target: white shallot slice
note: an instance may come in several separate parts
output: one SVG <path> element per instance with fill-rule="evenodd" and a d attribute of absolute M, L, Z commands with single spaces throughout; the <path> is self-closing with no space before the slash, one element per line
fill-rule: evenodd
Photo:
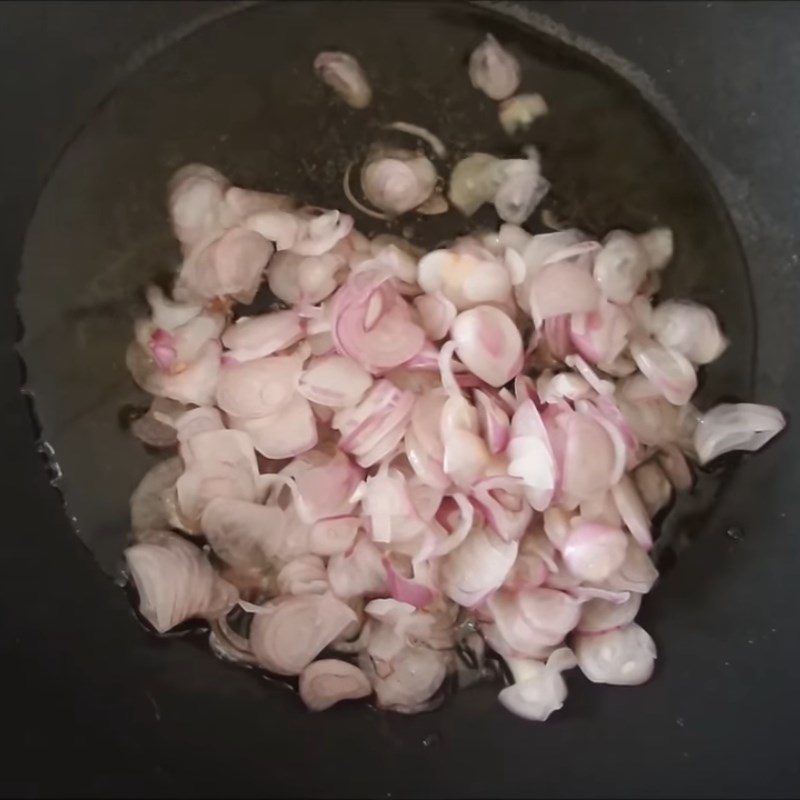
<path fill-rule="evenodd" d="M 526 487 L 526 495 L 533 508 L 538 511 L 544 511 L 550 504 L 556 487 L 557 471 L 556 461 L 546 428 L 536 407 L 532 400 L 528 399 L 520 403 L 512 418 L 511 437 L 508 447 L 509 464 L 507 470 L 509 475 L 520 478 Z"/>
<path fill-rule="evenodd" d="M 254 317 L 244 317 L 237 319 L 234 324 L 229 326 L 222 336 L 222 343 L 228 350 L 226 356 L 240 363 L 272 355 L 298 342 L 302 337 L 304 332 L 301 317 L 295 310 L 281 310 Z"/>
<path fill-rule="evenodd" d="M 599 287 L 584 264 L 568 262 L 554 263 L 545 266 L 534 275 L 530 282 L 530 291 L 528 302 L 532 318 L 538 328 L 546 319 L 564 314 L 584 313 L 593 311 L 599 306 L 601 297 Z"/>
<path fill-rule="evenodd" d="M 213 431 L 220 431 L 225 429 L 222 416 L 216 407 L 210 406 L 199 406 L 185 412 L 176 419 L 175 426 L 178 442 L 183 442 L 198 434 Z"/>
<path fill-rule="evenodd" d="M 353 511 L 354 501 L 350 499 L 364 475 L 363 470 L 353 464 L 343 452 L 336 450 L 333 455 L 322 463 L 299 470 L 294 474 L 298 495 L 295 499 L 299 514 L 307 523 L 313 523 L 325 518 L 349 515 Z"/>
<path fill-rule="evenodd" d="M 709 308 L 690 301 L 668 300 L 658 305 L 652 313 L 651 331 L 655 339 L 665 347 L 678 351 L 695 364 L 707 364 L 719 357 L 728 345 L 728 341 L 721 332 L 716 316 Z"/>
<path fill-rule="evenodd" d="M 298 305 L 304 303 L 312 305 L 322 302 L 334 292 L 338 285 L 336 276 L 345 265 L 343 258 L 336 253 L 330 252 L 314 257 L 305 257 L 289 251 L 278 252 L 270 261 L 267 272 L 268 285 L 273 294 L 287 304 Z"/>
<path fill-rule="evenodd" d="M 563 547 L 564 543 L 571 532 L 570 517 L 570 513 L 554 505 L 548 507 L 543 514 L 543 527 L 546 538 L 553 546 L 559 550 Z"/>
<path fill-rule="evenodd" d="M 648 260 L 648 269 L 656 271 L 660 271 L 668 264 L 672 257 L 674 250 L 674 237 L 671 229 L 663 226 L 654 228 L 644 234 L 637 237 L 639 243 L 646 252 Z"/>
<path fill-rule="evenodd" d="M 185 405 L 169 399 L 156 397 L 145 414 L 134 419 L 130 426 L 130 430 L 134 437 L 146 445 L 161 449 L 173 447 L 177 441 L 174 419 L 186 409 Z"/>
<path fill-rule="evenodd" d="M 339 448 L 345 452 L 354 455 L 361 466 L 368 467 L 379 461 L 400 442 L 407 428 L 415 401 L 415 396 L 412 392 L 399 389 L 388 380 L 383 379 L 374 383 L 357 407 L 338 410 L 333 418 L 332 427 L 341 433 Z M 376 447 L 387 448 L 387 452 L 379 456 Z"/>
<path fill-rule="evenodd" d="M 648 593 L 658 578 L 658 572 L 649 556 L 647 551 L 636 542 L 631 539 L 626 550 L 625 560 L 618 570 L 603 583 L 603 587 L 613 591 L 628 591 L 643 594 Z"/>
<path fill-rule="evenodd" d="M 294 207 L 294 201 L 288 195 L 252 190 L 231 185 L 225 192 L 224 203 L 222 214 L 223 222 L 232 225 L 236 225 L 249 216 L 265 211 L 279 210 L 288 211 Z"/>
<path fill-rule="evenodd" d="M 443 339 L 448 333 L 457 313 L 455 306 L 441 291 L 437 290 L 430 293 L 424 293 L 413 299 L 413 303 L 420 317 L 420 323 L 427 336 L 434 342 Z"/>
<path fill-rule="evenodd" d="M 433 192 L 437 181 L 436 167 L 425 156 L 406 150 L 378 150 L 365 163 L 361 171 L 361 186 L 363 194 L 372 205 L 390 215 L 400 215 L 417 207 L 427 200 Z"/>
<path fill-rule="evenodd" d="M 471 53 L 469 61 L 469 77 L 473 86 L 483 92 L 492 100 L 503 100 L 511 96 L 519 86 L 520 80 L 520 65 L 516 58 L 501 46 L 494 36 L 487 34 L 484 40 Z"/>
<path fill-rule="evenodd" d="M 300 377 L 297 389 L 307 399 L 318 404 L 334 408 L 350 407 L 358 404 L 373 382 L 372 376 L 351 358 L 334 354 L 311 359 Z"/>
<path fill-rule="evenodd" d="M 375 692 L 378 707 L 402 713 L 414 713 L 424 708 L 426 703 L 439 688 L 447 675 L 448 667 L 448 658 L 446 654 L 421 646 L 406 646 L 387 663 L 378 662 L 367 656 L 360 662 L 368 670 Z"/>
<path fill-rule="evenodd" d="M 501 102 L 498 107 L 499 122 L 507 133 L 512 134 L 529 127 L 535 120 L 548 112 L 547 104 L 542 96 L 537 93 L 515 95 Z"/>
<path fill-rule="evenodd" d="M 318 54 L 314 60 L 313 65 L 315 71 L 322 81 L 332 88 L 350 107 L 357 109 L 365 108 L 370 104 L 372 97 L 372 91 L 365 73 L 363 69 L 355 57 L 347 53 L 338 51 L 323 51 Z"/>
<path fill-rule="evenodd" d="M 450 480 L 444 472 L 442 462 L 431 455 L 427 445 L 422 443 L 412 429 L 408 429 L 403 439 L 405 454 L 412 469 L 422 483 L 435 489 L 446 490 L 450 484 Z M 414 408 L 420 406 L 419 401 Z"/>
<path fill-rule="evenodd" d="M 509 241 L 509 246 L 519 250 L 525 264 L 526 272 L 524 280 L 520 283 L 515 283 L 514 293 L 517 304 L 523 311 L 530 312 L 530 302 L 531 284 L 534 277 L 554 255 L 576 245 L 587 241 L 588 237 L 577 229 L 569 229 L 552 233 L 540 234 L 532 236 L 519 229 L 515 232 L 514 228 L 502 226 L 501 230 L 503 239 Z M 588 270 L 588 261 L 583 267 Z M 527 237 L 523 238 L 519 231 Z M 581 263 L 587 259 L 583 258 Z"/>
<path fill-rule="evenodd" d="M 527 536 L 522 539 L 519 553 L 512 570 L 504 584 L 504 588 L 514 591 L 541 587 L 547 579 L 549 572 L 545 558 L 528 543 L 533 542 L 533 537 Z"/>
<path fill-rule="evenodd" d="M 736 450 L 754 451 L 760 449 L 783 429 L 786 423 L 783 414 L 777 409 L 769 406 L 747 403 L 717 405 L 701 417 L 694 434 L 694 446 L 701 464 L 705 464 L 723 454 Z"/>
<path fill-rule="evenodd" d="M 472 498 L 484 516 L 489 527 L 505 541 L 520 539 L 527 529 L 533 515 L 533 510 L 524 493 L 524 486 L 520 480 L 503 475 L 484 478 L 472 486 Z"/>
<path fill-rule="evenodd" d="M 239 302 L 248 303 L 252 302 L 258 290 L 263 272 L 274 252 L 273 244 L 256 231 L 238 226 L 228 230 L 217 239 L 205 246 L 192 251 L 181 268 L 176 287 L 190 296 L 208 300 L 218 297 L 231 296 Z"/>
<path fill-rule="evenodd" d="M 287 406 L 295 396 L 297 383 L 301 373 L 305 351 L 288 356 L 271 356 L 252 360 L 241 363 L 228 363 L 223 366 L 216 389 L 216 402 L 220 409 L 233 416 L 244 419 L 260 418 L 274 413 Z"/>
<path fill-rule="evenodd" d="M 554 374 L 549 370 L 544 370 L 536 379 L 536 391 L 542 403 L 547 404 L 556 403 L 565 399 L 572 400 L 583 399 L 589 396 L 592 391 L 591 387 L 583 377 L 570 371 Z"/>
<path fill-rule="evenodd" d="M 444 452 L 442 462 L 443 471 L 460 487 L 468 488 L 483 474 L 490 459 L 490 454 L 485 443 L 478 433 L 478 416 L 474 408 L 462 395 L 457 385 L 452 369 L 451 360 L 456 344 L 451 340 L 443 345 L 439 354 L 439 365 L 443 385 L 449 396 L 442 409 L 440 434 Z"/>
<path fill-rule="evenodd" d="M 437 598 L 437 592 L 421 582 L 404 577 L 395 568 L 390 559 L 384 557 L 383 561 L 386 571 L 388 591 L 391 597 L 400 602 L 406 603 L 416 608 L 421 609 L 431 604 Z"/>
<path fill-rule="evenodd" d="M 329 582 L 335 595 L 345 599 L 367 594 L 380 594 L 388 591 L 385 569 L 380 552 L 374 543 L 365 536 L 360 536 L 351 550 L 331 556 L 327 566 Z"/>
<path fill-rule="evenodd" d="M 482 390 L 475 389 L 473 395 L 478 416 L 480 431 L 486 443 L 491 454 L 495 455 L 504 451 L 509 443 L 511 430 L 509 417 L 500 402 Z"/>
<path fill-rule="evenodd" d="M 188 520 L 199 520 L 207 504 L 216 497 L 230 497 L 253 502 L 259 499 L 258 470 L 252 443 L 245 434 L 234 430 L 220 430 L 200 433 L 183 442 L 180 451 L 186 469 L 176 483 L 177 497 L 181 511 Z"/>
<path fill-rule="evenodd" d="M 605 237 L 602 248 L 595 257 L 593 270 L 595 279 L 607 299 L 620 304 L 626 304 L 632 301 L 647 273 L 648 267 L 647 253 L 634 236 L 626 231 L 616 230 L 611 232 Z"/>
<path fill-rule="evenodd" d="M 354 221 L 353 217 L 336 210 L 327 210 L 312 208 L 306 208 L 299 211 L 300 223 L 296 239 L 290 247 L 292 252 L 302 256 L 321 256 L 332 250 L 340 241 L 348 236 L 353 229 Z"/>
<path fill-rule="evenodd" d="M 299 680 L 299 694 L 306 706 L 313 711 L 322 711 L 344 700 L 357 699 L 368 696 L 373 691 L 368 678 L 359 668 L 350 663 L 336 659 L 323 659 L 312 662 L 301 672 Z"/>
<path fill-rule="evenodd" d="M 504 264 L 487 252 L 485 256 L 451 248 L 431 251 L 420 260 L 418 267 L 418 279 L 420 287 L 427 293 L 440 292 L 460 311 L 482 303 L 505 303 L 511 296 L 511 283 L 509 273 Z"/>
<path fill-rule="evenodd" d="M 184 247 L 192 247 L 219 228 L 221 210 L 225 192 L 229 184 L 226 178 L 214 168 L 203 164 L 191 163 L 177 170 L 170 180 L 168 190 L 168 205 L 174 233 Z"/>
<path fill-rule="evenodd" d="M 444 455 L 443 444 L 441 438 L 441 419 L 445 404 L 448 398 L 447 393 L 440 388 L 427 390 L 419 397 L 414 406 L 411 419 L 411 431 L 417 439 L 420 447 L 424 449 L 435 461 L 441 463 Z"/>
<path fill-rule="evenodd" d="M 656 654 L 655 644 L 647 632 L 634 622 L 624 626 L 600 633 L 586 634 L 582 633 L 575 635 L 573 645 L 580 669 L 589 680 L 595 683 L 602 683 L 616 685 L 635 685 L 643 683 L 649 679 L 653 673 Z"/>
<path fill-rule="evenodd" d="M 223 315 L 204 311 L 183 324 L 169 331 L 147 325 L 137 325 L 137 338 L 141 344 L 149 349 L 160 370 L 170 375 L 184 370 L 196 360 L 206 344 L 217 340 L 225 327 L 226 321 Z"/>
<path fill-rule="evenodd" d="M 238 594 L 235 588 L 220 577 L 211 566 L 202 550 L 175 534 L 164 533 L 158 537 L 134 545 L 126 549 L 125 558 L 139 595 L 139 611 L 159 633 L 163 633 L 190 618 L 197 617 L 213 618 L 226 614 L 238 600 Z"/>
<path fill-rule="evenodd" d="M 482 528 L 473 528 L 463 543 L 447 555 L 442 561 L 440 571 L 440 585 L 443 592 L 457 603 L 468 608 L 476 605 L 490 593 L 501 586 L 512 568 L 518 552 L 518 542 L 512 541 L 506 542 L 492 532 Z"/>
<path fill-rule="evenodd" d="M 329 594 L 307 594 L 281 597 L 266 604 L 254 615 L 251 627 L 250 642 L 253 653 L 261 666 L 279 675 L 298 675 L 329 644 L 341 635 L 343 631 L 358 620 L 354 611 L 345 603 Z"/>
<path fill-rule="evenodd" d="M 447 213 L 450 207 L 442 188 L 437 186 L 428 198 L 415 209 L 418 214 L 429 216 L 436 216 Z"/>
<path fill-rule="evenodd" d="M 351 273 L 355 273 L 373 269 L 380 269 L 389 272 L 394 278 L 410 286 L 416 283 L 416 272 L 417 258 L 399 245 L 391 241 L 384 245 L 371 248 L 372 255 L 362 254 L 350 260 Z M 418 291 L 414 285 L 413 292 Z M 409 287 L 399 287 L 405 289 Z"/>
<path fill-rule="evenodd" d="M 640 370 L 672 405 L 682 406 L 688 403 L 697 388 L 697 378 L 695 369 L 689 360 L 680 352 L 671 348 L 667 348 L 652 340 L 637 338 L 630 343 L 631 355 Z"/>
<path fill-rule="evenodd" d="M 130 497 L 130 509 L 131 527 L 134 533 L 141 531 L 165 529 L 169 527 L 170 517 L 165 494 L 174 488 L 176 482 L 184 469 L 180 457 L 172 457 L 156 463 L 144 475 Z"/>
<path fill-rule="evenodd" d="M 611 490 L 615 505 L 626 526 L 636 540 L 643 548 L 648 549 L 652 546 L 652 537 L 650 527 L 650 521 L 648 513 L 632 479 L 627 475 L 623 475 L 618 482 Z"/>
<path fill-rule="evenodd" d="M 203 306 L 198 303 L 187 303 L 169 299 L 157 285 L 149 285 L 146 290 L 146 298 L 151 310 L 151 319 L 153 326 L 157 329 L 172 331 L 182 326 L 200 314 L 203 310 Z"/>
<path fill-rule="evenodd" d="M 575 525 L 561 546 L 562 556 L 567 567 L 573 575 L 587 581 L 601 581 L 607 578 L 618 569 L 624 561 L 628 542 L 627 536 L 620 528 L 594 522 Z"/>
<path fill-rule="evenodd" d="M 213 401 L 215 388 L 220 370 L 222 348 L 218 341 L 212 340 L 203 344 L 193 361 L 172 372 L 158 374 L 156 385 L 147 390 L 155 394 L 187 404 L 210 405 Z"/>
<path fill-rule="evenodd" d="M 280 556 L 283 551 L 286 527 L 285 511 L 276 506 L 267 506 L 231 497 L 218 496 L 211 499 L 206 506 L 201 517 L 200 527 L 214 552 L 224 561 L 232 567 L 245 570 L 266 568 L 271 560 Z"/>
<path fill-rule="evenodd" d="M 615 505 L 610 490 L 591 497 L 582 499 L 577 509 L 578 513 L 574 520 L 576 526 L 584 522 L 600 524 L 619 529 L 623 528 L 623 521 Z"/>
<path fill-rule="evenodd" d="M 615 386 L 613 382 L 601 378 L 583 358 L 581 355 L 574 354 L 565 356 L 565 363 L 577 371 L 598 395 L 605 396 L 609 396 L 613 394 L 615 390 Z"/>
<path fill-rule="evenodd" d="M 641 373 L 637 371 L 618 382 L 618 393 L 627 400 L 634 402 L 658 399 L 662 396 L 660 390 L 646 377 Z"/>
<path fill-rule="evenodd" d="M 277 591 L 282 595 L 324 594 L 329 588 L 325 563 L 319 556 L 311 554 L 304 554 L 290 561 L 282 567 L 277 576 Z"/>
<path fill-rule="evenodd" d="M 470 216 L 475 213 L 482 204 L 492 200 L 498 188 L 498 174 L 496 168 L 500 161 L 497 157 L 484 153 L 473 153 L 458 162 L 451 172 L 449 184 L 448 195 L 450 202 L 466 216 Z"/>
<path fill-rule="evenodd" d="M 675 444 L 665 444 L 657 456 L 657 460 L 673 487 L 678 491 L 688 491 L 694 483 L 694 477 L 685 455 Z"/>
<path fill-rule="evenodd" d="M 356 516 L 342 516 L 323 519 L 313 524 L 309 538 L 309 547 L 312 553 L 327 557 L 347 552 L 353 546 L 362 524 L 361 518 Z"/>
<path fill-rule="evenodd" d="M 577 624 L 581 613 L 581 606 L 578 600 L 565 592 L 546 587 L 523 588 L 513 593 L 505 588 L 488 597 L 487 604 L 497 626 L 507 643 L 516 651 L 529 657 L 539 658 L 547 648 L 559 644 Z"/>
<path fill-rule="evenodd" d="M 615 397 L 615 401 L 633 435 L 640 444 L 661 446 L 674 442 L 679 435 L 680 409 L 662 397 L 654 399 L 641 399 L 631 402 L 618 393 Z"/>
<path fill-rule="evenodd" d="M 270 242 L 274 243 L 275 250 L 279 252 L 288 250 L 293 247 L 302 235 L 303 221 L 296 213 L 283 210 L 267 210 L 257 212 L 248 216 L 242 223 L 242 227 L 258 234 Z"/>
<path fill-rule="evenodd" d="M 471 531 L 476 517 L 475 508 L 463 493 L 455 493 L 450 497 L 444 497 L 439 508 L 436 513 L 436 520 L 444 533 L 443 537 L 432 536 L 421 546 L 413 560 L 414 567 L 428 559 L 435 559 L 440 558 L 450 553 L 462 544 Z"/>
<path fill-rule="evenodd" d="M 503 260 L 509 274 L 511 280 L 512 286 L 518 286 L 524 282 L 527 272 L 527 268 L 524 260 L 521 254 L 511 247 L 506 247 L 503 253 Z"/>
<path fill-rule="evenodd" d="M 518 225 L 507 223 L 503 223 L 497 232 L 489 234 L 490 239 L 496 242 L 497 252 L 504 252 L 510 250 L 521 256 L 533 238 L 533 236 Z"/>
<path fill-rule="evenodd" d="M 388 460 L 383 462 L 374 476 L 368 477 L 359 490 L 362 515 L 370 520 L 371 534 L 374 541 L 384 543 L 395 542 L 408 538 L 404 535 L 409 527 L 412 539 L 417 533 L 419 527 L 416 513 L 409 494 L 405 476 L 397 469 L 389 468 Z"/>
<path fill-rule="evenodd" d="M 429 216 L 434 216 L 446 213 L 449 209 L 449 204 L 441 190 L 436 188 L 429 198 L 416 208 L 417 213 Z"/>
<path fill-rule="evenodd" d="M 459 313 L 452 325 L 451 334 L 459 358 L 470 371 L 492 386 L 498 388 L 511 381 L 522 368 L 523 350 L 521 337 L 518 328 L 507 314 L 493 306 L 480 305 Z"/>
<path fill-rule="evenodd" d="M 526 719 L 536 721 L 546 721 L 553 712 L 562 708 L 567 695 L 567 688 L 561 672 L 575 666 L 577 662 L 573 653 L 566 647 L 553 652 L 545 663 L 536 660 L 509 658 L 505 660 L 514 678 L 514 683 L 501 691 L 498 696 L 501 703 L 511 712 Z"/>
<path fill-rule="evenodd" d="M 599 416 L 580 411 L 571 413 L 566 411 L 557 418 L 561 424 L 556 424 L 551 431 L 560 430 L 563 434 L 563 458 L 561 476 L 561 489 L 566 495 L 579 499 L 587 498 L 607 489 L 618 480 L 625 466 L 625 447 L 612 435 L 612 430 L 600 421 Z"/>
<path fill-rule="evenodd" d="M 573 314 L 570 320 L 570 339 L 581 355 L 592 364 L 612 362 L 622 353 L 627 345 L 631 324 L 629 317 L 622 308 L 604 299 L 598 306 L 596 311 L 586 314 Z"/>
<path fill-rule="evenodd" d="M 290 458 L 314 447 L 318 440 L 317 424 L 309 402 L 296 392 L 294 397 L 290 397 L 287 405 L 267 416 L 245 419 L 230 416 L 228 420 L 229 427 L 247 434 L 253 447 L 266 458 L 277 459 Z"/>
<path fill-rule="evenodd" d="M 648 515 L 652 518 L 662 509 L 667 506 L 672 496 L 673 488 L 671 483 L 664 470 L 654 461 L 649 461 L 636 468 L 632 474 L 634 482 Z"/>
<path fill-rule="evenodd" d="M 642 595 L 634 592 L 624 594 L 628 596 L 622 603 L 600 598 L 591 599 L 582 605 L 581 616 L 577 628 L 578 633 L 600 633 L 631 624 L 640 610 Z"/>
<path fill-rule="evenodd" d="M 550 183 L 541 175 L 538 161 L 533 159 L 506 159 L 495 165 L 498 175 L 497 182 L 498 186 L 493 198 L 493 202 L 498 216 L 505 222 L 520 225 L 527 220 L 550 189 Z"/>

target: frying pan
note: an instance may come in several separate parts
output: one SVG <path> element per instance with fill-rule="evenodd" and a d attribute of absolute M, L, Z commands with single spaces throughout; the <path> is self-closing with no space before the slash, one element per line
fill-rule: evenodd
<path fill-rule="evenodd" d="M 552 110 L 532 134 L 554 186 L 552 207 L 592 232 L 665 223 L 675 228 L 679 251 L 664 292 L 708 302 L 722 317 L 732 348 L 704 375 L 700 406 L 724 399 L 756 399 L 792 413 L 800 401 L 797 368 L 798 234 L 795 196 L 798 50 L 790 35 L 800 13 L 796 4 L 525 3 L 520 4 L 334 3 L 274 4 L 9 4 L 0 8 L 5 103 L 3 209 L 3 430 L 7 466 L 2 487 L 7 529 L 0 554 L 7 758 L 0 785 L 4 794 L 354 796 L 794 796 L 800 787 L 794 670 L 798 655 L 795 577 L 800 561 L 796 532 L 798 470 L 794 427 L 758 457 L 732 460 L 705 475 L 662 523 L 662 581 L 642 612 L 662 654 L 654 681 L 636 689 L 599 687 L 573 676 L 567 707 L 547 725 L 526 723 L 498 707 L 495 686 L 478 686 L 454 696 L 439 711 L 406 719 L 354 705 L 312 716 L 287 689 L 211 657 L 200 633 L 158 640 L 139 624 L 119 583 L 128 494 L 152 459 L 124 432 L 125 411 L 143 400 L 125 376 L 122 355 L 143 284 L 166 273 L 177 259 L 165 221 L 162 186 L 172 169 L 192 159 L 213 163 L 241 184 L 289 192 L 322 205 L 343 205 L 338 182 L 344 166 L 380 134 L 375 121 L 397 118 L 432 127 L 457 151 L 508 149 L 488 105 L 464 79 L 465 55 L 486 30 L 508 43 L 522 59 L 525 84 L 545 94 Z M 378 89 L 371 122 L 331 101 L 309 71 L 314 53 L 335 46 L 358 54 Z M 414 237 L 429 245 L 461 233 L 465 223 L 454 216 L 414 224 Z M 383 228 L 357 216 L 358 227 L 373 234 Z"/>

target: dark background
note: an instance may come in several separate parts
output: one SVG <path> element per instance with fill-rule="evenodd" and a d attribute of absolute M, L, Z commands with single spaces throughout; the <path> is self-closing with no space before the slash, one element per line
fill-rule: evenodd
<path fill-rule="evenodd" d="M 794 429 L 766 453 L 743 464 L 704 536 L 689 550 L 653 600 L 664 612 L 661 637 L 682 647 L 651 685 L 632 691 L 596 688 L 588 714 L 540 728 L 492 711 L 493 698 L 456 697 L 449 713 L 406 720 L 367 715 L 375 745 L 342 734 L 367 712 L 352 709 L 312 719 L 298 711 L 291 696 L 280 694 L 258 703 L 266 689 L 214 662 L 220 691 L 206 696 L 197 673 L 197 650 L 156 643 L 134 622 L 125 595 L 104 576 L 72 531 L 56 492 L 50 487 L 19 386 L 23 375 L 12 345 L 19 333 L 14 303 L 20 250 L 37 195 L 61 149 L 114 86 L 142 60 L 228 5 L 204 3 L 30 3 L 0 3 L 0 101 L 3 150 L 0 156 L 0 333 L 0 408 L 4 465 L 0 497 L 5 522 L 0 558 L 0 663 L 5 734 L 0 790 L 5 795 L 262 795 L 476 796 L 501 795 L 796 796 L 800 790 L 800 740 L 795 672 L 798 661 L 798 436 Z M 524 3 L 614 51 L 649 75 L 623 70 L 679 129 L 708 167 L 731 210 L 751 266 L 758 323 L 756 398 L 789 411 L 800 408 L 798 364 L 799 239 L 800 5 L 793 3 L 564 3 Z M 740 541 L 725 537 L 731 526 L 743 532 Z M 717 574 L 707 591 L 709 562 Z"/>

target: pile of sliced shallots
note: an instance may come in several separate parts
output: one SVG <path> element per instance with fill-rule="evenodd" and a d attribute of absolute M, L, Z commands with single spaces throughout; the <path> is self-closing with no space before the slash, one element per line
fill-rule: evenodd
<path fill-rule="evenodd" d="M 125 553 L 144 617 L 161 633 L 191 618 L 206 618 L 216 652 L 282 676 L 299 676 L 299 695 L 312 710 L 372 694 L 378 707 L 410 713 L 434 707 L 449 675 L 465 684 L 483 674 L 487 651 L 501 656 L 514 679 L 499 700 L 522 717 L 542 721 L 563 704 L 567 691 L 562 672 L 576 666 L 593 682 L 631 686 L 650 678 L 656 654 L 652 638 L 633 620 L 658 575 L 649 556 L 652 518 L 692 482 L 691 461 L 703 464 L 730 450 L 757 450 L 785 426 L 780 411 L 752 404 L 723 404 L 702 415 L 691 405 L 698 367 L 717 358 L 727 345 L 712 311 L 691 302 L 653 299 L 673 248 L 671 231 L 661 228 L 638 235 L 615 229 L 599 242 L 573 228 L 534 236 L 511 222 L 426 253 L 390 234 L 367 240 L 341 212 L 297 207 L 286 197 L 237 188 L 210 166 L 190 165 L 177 172 L 170 187 L 170 212 L 184 258 L 170 298 L 154 286 L 146 293 L 152 314 L 139 322 L 126 361 L 137 383 L 154 397 L 151 409 L 133 424 L 136 436 L 153 446 L 178 450 L 146 474 L 130 501 L 134 540 Z M 236 303 L 250 304 L 264 280 L 286 308 L 258 316 L 235 316 Z M 480 205 L 489 195 L 480 181 L 466 184 Z M 363 108 L 372 94 L 346 84 Z M 514 173 L 520 186 L 540 179 L 536 173 Z"/>

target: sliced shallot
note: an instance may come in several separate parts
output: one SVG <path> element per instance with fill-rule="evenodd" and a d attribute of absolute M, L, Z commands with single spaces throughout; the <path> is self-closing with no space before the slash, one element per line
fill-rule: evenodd
<path fill-rule="evenodd" d="M 481 305 L 459 313 L 452 325 L 451 336 L 456 345 L 456 354 L 469 370 L 492 386 L 499 388 L 513 379 L 522 367 L 522 342 L 518 329 L 506 313 L 492 306 Z"/>
<path fill-rule="evenodd" d="M 720 404 L 704 414 L 699 421 L 694 436 L 694 445 L 701 464 L 705 464 L 723 454 L 735 450 L 753 451 L 761 448 L 785 427 L 785 419 L 779 410 L 772 407 L 747 403 Z"/>
<path fill-rule="evenodd" d="M 130 546 L 125 552 L 125 558 L 139 594 L 139 611 L 158 632 L 163 633 L 190 618 L 197 617 L 212 618 L 223 615 L 232 608 L 238 598 L 237 590 L 217 574 L 199 548 L 174 534 L 163 533 L 159 538 Z"/>
<path fill-rule="evenodd" d="M 335 659 L 321 659 L 310 664 L 300 673 L 299 684 L 300 697 L 311 711 L 322 711 L 344 700 L 363 698 L 373 691 L 367 676 L 356 666 L 347 662 Z"/>
<path fill-rule="evenodd" d="M 286 596 L 268 603 L 253 616 L 250 635 L 251 648 L 259 664 L 272 672 L 282 675 L 299 675 L 322 650 L 342 633 L 348 626 L 357 621 L 357 616 L 350 607 L 330 594 L 303 594 L 292 596 Z"/>
<path fill-rule="evenodd" d="M 582 633 L 575 636 L 573 645 L 579 668 L 591 682 L 617 685 L 635 685 L 643 683 L 649 679 L 653 673 L 656 654 L 655 644 L 647 632 L 634 622 L 624 626 L 599 633 L 586 634 Z"/>
<path fill-rule="evenodd" d="M 507 133 L 511 134 L 529 127 L 535 120 L 548 112 L 547 104 L 541 94 L 531 94 L 516 95 L 501 102 L 498 108 L 499 119 L 502 126 Z"/>
<path fill-rule="evenodd" d="M 546 721 L 553 712 L 562 708 L 567 695 L 567 687 L 560 672 L 576 666 L 575 656 L 567 647 L 552 653 L 546 663 L 539 661 L 523 659 L 506 659 L 514 679 L 514 684 L 502 690 L 498 696 L 501 703 L 512 712 L 526 719 L 537 721 Z"/>
<path fill-rule="evenodd" d="M 653 517 L 693 484 L 692 461 L 706 463 L 731 450 L 758 450 L 786 426 L 779 410 L 754 404 L 722 404 L 702 415 L 692 403 L 698 367 L 716 359 L 728 344 L 712 311 L 691 301 L 654 301 L 674 248 L 672 230 L 660 226 L 639 235 L 614 229 L 600 242 L 543 212 L 542 219 L 554 232 L 533 235 L 522 227 L 549 189 L 537 148 L 524 144 L 519 154 L 467 153 L 450 172 L 448 201 L 467 218 L 489 203 L 503 222 L 499 229 L 467 232 L 427 252 L 396 233 L 366 238 L 342 211 L 298 204 L 292 197 L 234 186 L 213 167 L 189 163 L 169 184 L 169 211 L 183 260 L 171 290 L 146 288 L 149 316 L 138 318 L 124 360 L 136 383 L 153 397 L 148 412 L 132 424 L 133 434 L 153 447 L 176 447 L 179 453 L 150 469 L 131 496 L 132 545 L 125 553 L 143 616 L 161 633 L 193 617 L 209 620 L 212 648 L 222 657 L 299 678 L 300 696 L 313 711 L 373 693 L 377 707 L 410 714 L 437 707 L 448 673 L 486 676 L 485 647 L 506 660 L 515 681 L 500 692 L 500 703 L 525 719 L 544 720 L 563 705 L 567 689 L 561 673 L 577 664 L 593 682 L 630 685 L 647 681 L 653 670 L 656 646 L 634 621 L 642 601 L 659 577 L 652 557 Z M 449 209 L 434 164 L 420 152 L 373 145 L 361 167 L 362 190 L 375 211 L 355 198 L 346 167 L 344 194 L 362 212 L 391 224 L 400 213 L 439 214 Z M 501 103 L 497 113 L 509 133 L 526 127 L 547 108 L 539 94 L 517 94 L 520 64 L 489 35 L 469 59 L 472 84 Z M 313 65 L 322 80 L 354 108 L 368 105 L 372 91 L 353 56 L 325 51 Z M 402 121 L 383 127 L 420 138 L 440 160 L 447 154 L 443 143 L 426 129 Z M 246 317 L 260 290 L 264 277 L 282 309 Z M 318 658 L 328 648 L 352 660 Z"/>
<path fill-rule="evenodd" d="M 519 86 L 520 78 L 520 67 L 517 59 L 501 46 L 494 36 L 487 34 L 483 42 L 474 49 L 469 60 L 469 75 L 472 86 L 484 92 L 491 100 L 503 100 L 513 94 Z"/>
<path fill-rule="evenodd" d="M 313 65 L 318 76 L 339 95 L 347 104 L 356 109 L 366 108 L 370 104 L 372 97 L 372 92 L 367 77 L 358 61 L 350 54 L 337 51 L 323 51 L 316 56 Z"/>

